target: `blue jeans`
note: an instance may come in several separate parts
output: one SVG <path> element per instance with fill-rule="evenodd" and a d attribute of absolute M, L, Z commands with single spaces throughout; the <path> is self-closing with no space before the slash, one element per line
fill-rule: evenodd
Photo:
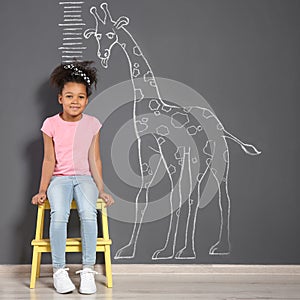
<path fill-rule="evenodd" d="M 52 261 L 53 268 L 56 269 L 65 267 L 65 253 L 67 233 L 67 225 L 70 213 L 70 207 L 72 199 L 76 201 L 81 227 L 82 249 L 82 264 L 85 266 L 94 266 L 96 259 L 96 246 L 98 233 L 96 204 L 98 197 L 98 189 L 92 177 L 84 175 L 82 176 L 52 176 L 47 192 L 47 196 L 49 200 L 51 209 L 50 216 L 51 216 L 50 225 L 50 238 Z"/>

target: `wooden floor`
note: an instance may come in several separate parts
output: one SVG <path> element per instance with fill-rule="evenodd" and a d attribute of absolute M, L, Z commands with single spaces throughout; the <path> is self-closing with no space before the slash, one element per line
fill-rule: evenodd
<path fill-rule="evenodd" d="M 16 271 L 16 267 L 8 266 L 0 267 L 0 299 L 41 299 L 45 300 L 56 299 L 158 299 L 201 299 L 210 300 L 214 299 L 219 300 L 247 300 L 282 299 L 286 300 L 293 299 L 300 299 L 300 272 L 261 272 L 257 273 L 251 272 L 248 273 L 234 272 L 230 274 L 223 272 L 213 273 L 181 273 L 167 272 L 155 274 L 147 272 L 141 272 L 145 274 L 117 272 L 113 276 L 114 287 L 111 290 L 105 287 L 105 275 L 97 275 L 96 279 L 98 291 L 96 295 L 82 295 L 75 291 L 73 293 L 62 295 L 56 293 L 53 288 L 52 278 L 49 267 L 47 270 L 42 268 L 41 278 L 37 279 L 37 284 L 35 289 L 29 289 L 29 270 L 21 267 Z M 71 265 L 70 270 L 70 275 L 77 288 L 79 284 L 79 277 L 73 273 L 79 268 Z M 126 269 L 131 267 L 127 265 Z"/>

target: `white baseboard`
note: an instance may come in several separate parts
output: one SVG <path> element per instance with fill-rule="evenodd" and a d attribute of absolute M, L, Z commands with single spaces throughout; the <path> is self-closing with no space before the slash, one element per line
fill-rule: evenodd
<path fill-rule="evenodd" d="M 225 275 L 293 275 L 300 276 L 300 265 L 245 265 L 223 264 L 169 264 L 112 264 L 112 270 L 114 275 L 123 274 L 196 274 Z M 31 273 L 31 265 L 0 265 L 0 273 Z M 41 273 L 52 273 L 52 266 L 48 264 L 41 264 Z M 104 265 L 97 265 L 96 270 L 102 274 L 104 270 Z M 79 270 L 82 265 L 67 265 L 73 270 Z"/>

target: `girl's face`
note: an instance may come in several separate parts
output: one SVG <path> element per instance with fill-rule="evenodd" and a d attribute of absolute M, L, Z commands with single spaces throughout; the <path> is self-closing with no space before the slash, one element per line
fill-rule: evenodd
<path fill-rule="evenodd" d="M 62 116 L 63 120 L 68 121 L 77 121 L 81 119 L 83 111 L 84 111 L 88 103 L 88 99 L 87 94 L 86 87 L 83 83 L 69 82 L 65 84 L 61 94 L 59 94 L 58 99 L 59 103 L 62 104 L 63 110 Z"/>

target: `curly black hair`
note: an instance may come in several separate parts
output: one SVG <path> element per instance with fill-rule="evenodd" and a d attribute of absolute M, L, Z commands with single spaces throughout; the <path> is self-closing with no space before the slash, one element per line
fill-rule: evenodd
<path fill-rule="evenodd" d="M 75 62 L 62 64 L 55 68 L 51 74 L 50 79 L 50 84 L 58 89 L 58 93 L 61 94 L 65 84 L 69 82 L 73 82 L 80 83 L 84 84 L 86 86 L 87 96 L 89 97 L 92 93 L 92 86 L 94 83 L 95 89 L 97 84 L 97 68 L 90 66 L 95 62 L 91 61 L 81 61 L 81 62 L 74 60 Z"/>

